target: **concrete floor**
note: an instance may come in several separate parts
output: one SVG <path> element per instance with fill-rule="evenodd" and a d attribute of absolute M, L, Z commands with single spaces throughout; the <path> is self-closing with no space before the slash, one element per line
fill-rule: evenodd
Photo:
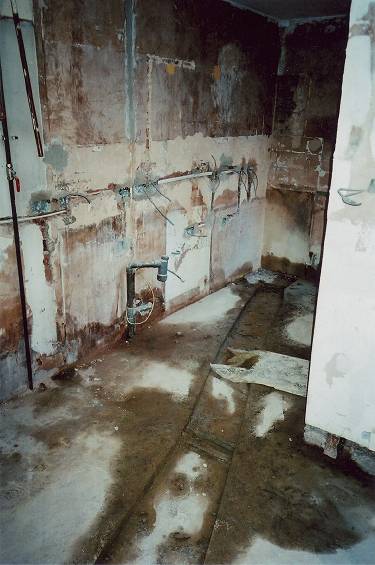
<path fill-rule="evenodd" d="M 145 329 L 130 345 L 123 344 L 90 363 L 46 383 L 47 390 L 30 393 L 2 405 L 0 441 L 2 470 L 1 491 L 1 563 L 211 563 L 375 563 L 375 487 L 373 480 L 348 461 L 334 462 L 303 442 L 305 398 L 255 384 L 235 383 L 216 377 L 210 370 L 210 362 L 225 363 L 229 356 L 227 348 L 261 349 L 308 359 L 315 290 L 312 285 L 270 273 L 257 273 L 208 297 Z"/>

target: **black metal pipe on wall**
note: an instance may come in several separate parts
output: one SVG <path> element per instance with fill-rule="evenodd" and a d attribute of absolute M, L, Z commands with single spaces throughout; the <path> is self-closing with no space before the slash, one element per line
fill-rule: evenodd
<path fill-rule="evenodd" d="M 4 143 L 6 162 L 6 168 L 10 198 L 16 255 L 18 277 L 20 297 L 25 348 L 28 386 L 33 390 L 33 380 L 32 363 L 30 343 L 28 327 L 26 301 L 23 272 L 21 246 L 20 241 L 14 185 L 16 177 L 13 167 L 11 153 L 7 120 L 3 83 L 1 61 L 0 62 L 0 119 L 2 126 L 2 136 Z"/>
<path fill-rule="evenodd" d="M 135 316 L 132 314 L 134 305 L 135 293 L 135 277 L 136 269 L 132 268 L 127 268 L 127 320 L 128 322 L 127 335 L 130 340 L 135 334 Z"/>

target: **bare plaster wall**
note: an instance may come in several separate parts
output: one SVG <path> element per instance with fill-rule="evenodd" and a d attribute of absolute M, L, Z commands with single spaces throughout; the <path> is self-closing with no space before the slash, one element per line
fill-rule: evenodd
<path fill-rule="evenodd" d="M 346 17 L 322 20 L 286 23 L 281 29 L 281 50 L 275 95 L 274 122 L 271 151 L 271 164 L 269 173 L 263 255 L 263 266 L 301 275 L 309 268 L 319 269 L 320 263 L 326 203 L 330 180 L 331 164 L 335 141 L 348 25 Z"/>
<path fill-rule="evenodd" d="M 74 193 L 84 193 L 90 200 L 89 204 L 80 196 L 70 197 L 71 215 L 69 224 L 64 216 L 21 224 L 21 233 L 30 330 L 36 381 L 79 358 L 91 347 L 99 347 L 123 335 L 125 326 L 126 266 L 132 260 L 156 259 L 167 252 L 171 257 L 171 266 L 185 280 L 169 279 L 165 288 L 158 284 L 153 271 L 137 277 L 137 290 L 148 300 L 147 282 L 151 284 L 158 299 L 156 314 L 174 309 L 200 297 L 260 265 L 274 93 L 279 50 L 278 27 L 260 16 L 234 8 L 217 0 L 104 1 L 46 0 L 34 3 L 35 46 L 30 38 L 28 56 L 38 61 L 32 70 L 38 85 L 46 157 L 41 162 L 31 152 L 25 160 L 42 174 L 40 183 L 31 183 L 23 154 L 15 152 L 16 167 L 20 164 L 22 192 L 18 199 L 19 214 L 32 214 L 39 204 L 55 209 L 61 205 L 59 198 Z M 0 225 L 0 340 L 0 397 L 7 397 L 26 382 L 15 271 L 12 230 L 8 224 Z M 237 174 L 224 177 L 213 195 L 208 179 L 175 183 L 160 187 L 169 201 L 153 191 L 152 198 L 173 223 L 174 227 L 165 221 L 142 192 L 132 190 L 132 186 L 161 177 L 182 173 L 215 161 L 220 166 L 251 162 L 257 171 L 260 186 L 249 202 L 242 189 L 240 208 L 237 212 Z M 14 96 L 6 95 L 11 114 L 24 104 L 20 82 Z M 186 235 L 185 227 L 200 224 L 201 238 Z M 121 189 L 131 187 L 130 196 Z"/>
<path fill-rule="evenodd" d="M 340 113 L 327 218 L 327 225 L 312 352 L 307 403 L 306 424 L 345 438 L 375 452 L 375 379 L 374 375 L 375 359 L 374 339 L 375 317 L 375 143 L 375 75 L 374 71 L 375 43 L 375 3 L 367 0 L 353 0 L 350 18 L 350 33 L 346 57 Z M 350 199 L 353 205 L 344 203 L 338 189 L 353 189 L 363 191 Z"/>

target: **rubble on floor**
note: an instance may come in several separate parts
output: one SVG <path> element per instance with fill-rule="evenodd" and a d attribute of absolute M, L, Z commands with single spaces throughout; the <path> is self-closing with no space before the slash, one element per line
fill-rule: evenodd
<path fill-rule="evenodd" d="M 253 383 L 268 386 L 279 390 L 306 397 L 309 363 L 307 360 L 268 351 L 256 350 L 249 351 L 241 349 L 229 349 L 234 356 L 227 360 L 227 364 L 211 364 L 211 368 L 218 376 L 233 382 Z"/>

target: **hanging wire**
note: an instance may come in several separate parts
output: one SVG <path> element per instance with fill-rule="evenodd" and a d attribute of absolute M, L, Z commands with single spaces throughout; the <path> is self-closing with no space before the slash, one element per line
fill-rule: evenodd
<path fill-rule="evenodd" d="M 89 204 L 91 203 L 89 199 L 85 194 L 81 193 L 70 193 L 70 192 L 66 195 L 69 197 L 80 197 L 86 200 Z"/>
<path fill-rule="evenodd" d="M 165 220 L 169 222 L 173 227 L 174 225 L 174 224 L 160 209 L 155 203 L 152 199 L 148 193 L 147 189 L 147 185 L 142 185 L 143 190 L 146 196 L 151 203 L 154 207 Z"/>
<path fill-rule="evenodd" d="M 183 283 L 186 281 L 179 275 L 175 272 L 169 269 L 167 269 L 167 271 L 175 276 Z"/>
<path fill-rule="evenodd" d="M 159 188 L 158 187 L 158 181 L 156 181 L 153 185 L 155 189 L 159 194 L 170 202 L 172 202 L 172 201 L 168 196 L 161 192 Z"/>
<path fill-rule="evenodd" d="M 259 182 L 258 177 L 254 168 L 252 167 L 248 167 L 247 169 L 247 173 L 249 190 L 251 193 L 251 187 L 253 188 L 255 197 L 257 196 L 257 191 Z"/>

